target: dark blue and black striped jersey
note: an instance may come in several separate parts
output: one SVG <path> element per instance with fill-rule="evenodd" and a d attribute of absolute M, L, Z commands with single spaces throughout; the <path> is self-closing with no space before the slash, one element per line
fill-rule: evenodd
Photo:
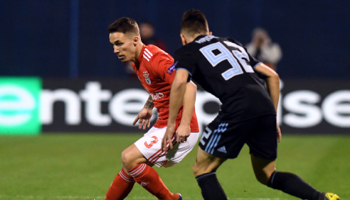
<path fill-rule="evenodd" d="M 191 79 L 200 85 L 204 89 L 220 99 L 222 103 L 220 114 L 223 120 L 235 121 L 239 121 L 256 117 L 263 115 L 272 114 L 276 113 L 270 97 L 259 77 L 254 71 L 254 67 L 260 63 L 257 60 L 248 54 L 242 45 L 238 42 L 230 38 L 222 38 L 210 35 L 204 35 L 198 37 L 192 42 L 178 49 L 175 54 L 175 61 L 176 69 L 183 69 L 187 70 Z"/>

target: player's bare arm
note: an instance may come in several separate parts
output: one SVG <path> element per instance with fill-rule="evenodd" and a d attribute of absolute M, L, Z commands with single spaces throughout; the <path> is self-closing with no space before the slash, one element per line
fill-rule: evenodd
<path fill-rule="evenodd" d="M 179 111 L 184 100 L 184 95 L 186 91 L 186 85 L 189 73 L 187 71 L 183 69 L 178 69 L 175 76 L 171 89 L 170 96 L 169 111 L 169 115 L 167 129 L 162 142 L 162 149 L 165 150 L 167 149 L 166 145 L 168 141 L 169 143 L 169 149 L 173 148 L 173 146 L 171 140 L 172 136 L 175 131 L 175 123 L 177 115 Z"/>
<path fill-rule="evenodd" d="M 273 70 L 266 66 L 265 64 L 261 63 L 255 67 L 255 69 L 257 72 L 262 74 L 266 76 L 267 88 L 272 101 L 276 111 L 277 113 L 277 109 L 279 100 L 280 93 L 279 82 L 279 77 L 277 73 Z M 277 137 L 279 143 L 281 140 L 281 133 L 279 125 L 277 123 Z"/>
<path fill-rule="evenodd" d="M 255 68 L 256 71 L 266 76 L 267 88 L 274 106 L 277 112 L 277 108 L 279 99 L 280 92 L 279 83 L 279 77 L 277 73 L 273 70 L 269 68 L 269 67 L 262 63 L 259 63 Z"/>
<path fill-rule="evenodd" d="M 184 95 L 183 106 L 183 110 L 180 124 L 176 131 L 176 138 L 177 142 L 185 142 L 189 136 L 191 132 L 191 130 L 190 125 L 195 106 L 197 87 L 197 86 L 191 81 L 186 84 L 186 90 Z M 188 71 L 184 72 L 187 73 L 187 72 Z"/>
<path fill-rule="evenodd" d="M 138 114 L 133 123 L 134 126 L 137 122 L 138 120 L 139 124 L 139 129 L 145 129 L 150 127 L 151 118 L 153 111 L 154 104 L 153 101 L 152 96 L 150 95 L 143 108 Z"/>
<path fill-rule="evenodd" d="M 151 95 L 150 95 L 147 101 L 144 106 L 144 108 L 149 109 L 151 109 L 152 110 L 154 106 L 153 100 Z"/>

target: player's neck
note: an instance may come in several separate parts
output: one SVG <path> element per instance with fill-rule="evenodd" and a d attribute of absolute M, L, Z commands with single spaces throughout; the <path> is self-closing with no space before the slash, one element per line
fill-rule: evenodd
<path fill-rule="evenodd" d="M 135 58 L 133 59 L 136 59 L 131 62 L 134 62 L 136 65 L 138 62 L 138 60 L 139 58 L 144 44 L 142 42 L 138 42 L 136 48 Z"/>
<path fill-rule="evenodd" d="M 203 35 L 207 35 L 202 33 L 198 33 L 196 34 L 195 34 L 192 36 L 188 38 L 187 43 L 190 43 L 194 41 L 197 37 Z"/>

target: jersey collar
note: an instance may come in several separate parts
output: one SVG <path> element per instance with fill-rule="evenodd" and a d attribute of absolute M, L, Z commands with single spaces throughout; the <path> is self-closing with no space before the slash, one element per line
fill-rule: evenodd
<path fill-rule="evenodd" d="M 193 41 L 193 42 L 200 39 L 201 38 L 202 38 L 208 35 L 200 35 L 196 37 Z"/>

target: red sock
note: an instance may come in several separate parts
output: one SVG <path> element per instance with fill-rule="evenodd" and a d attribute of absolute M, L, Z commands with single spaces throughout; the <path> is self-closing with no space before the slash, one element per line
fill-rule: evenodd
<path fill-rule="evenodd" d="M 143 163 L 138 165 L 127 172 L 134 178 L 134 180 L 142 186 L 148 191 L 159 199 L 162 200 L 167 200 L 178 199 L 178 194 L 175 194 L 171 193 L 160 178 L 157 172 L 151 167 L 146 164 Z"/>
<path fill-rule="evenodd" d="M 133 178 L 129 175 L 124 172 L 123 169 L 117 174 L 117 175 L 111 185 L 106 195 L 106 196 L 105 200 L 122 200 L 129 194 L 133 187 L 135 182 Z"/>

